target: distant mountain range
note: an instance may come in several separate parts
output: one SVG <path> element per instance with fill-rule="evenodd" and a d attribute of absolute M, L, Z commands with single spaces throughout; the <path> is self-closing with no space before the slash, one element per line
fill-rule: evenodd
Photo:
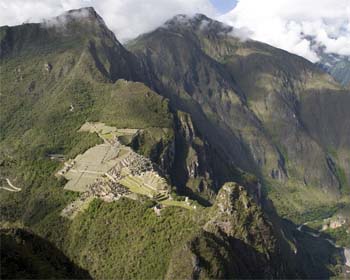
<path fill-rule="evenodd" d="M 2 253 L 6 263 L 11 265 L 4 276 L 49 275 L 88 277 L 99 279 L 153 279 L 316 278 L 347 277 L 345 264 L 347 260 L 342 247 L 347 240 L 346 221 L 337 229 L 321 231 L 323 221 L 350 207 L 350 102 L 348 58 L 327 54 L 320 49 L 321 62 L 316 65 L 301 57 L 256 41 L 239 39 L 234 28 L 200 14 L 194 16 L 178 15 L 151 32 L 141 35 L 123 46 L 92 7 L 71 11 L 42 23 L 0 27 L 1 88 L 0 117 L 0 222 L 3 239 L 11 242 Z M 89 180 L 89 173 L 100 177 L 86 187 L 96 187 L 106 198 L 112 190 L 115 200 L 86 197 L 86 193 L 73 192 L 64 188 L 70 178 L 56 175 L 65 168 L 86 175 L 83 180 Z M 93 147 L 97 150 L 100 145 L 114 149 L 114 160 L 120 160 L 121 171 L 113 177 L 108 173 L 88 170 L 88 166 L 79 162 L 83 153 L 89 165 L 102 164 L 87 152 Z M 144 179 L 145 167 L 135 170 L 138 163 L 125 160 L 127 148 L 149 159 L 153 170 L 166 186 L 167 201 L 157 192 L 156 180 Z M 79 129 L 86 123 L 92 125 L 99 123 L 102 128 L 91 133 Z M 80 206 L 79 210 L 72 219 L 62 215 L 62 210 Z M 17 263 L 26 265 L 24 272 L 14 274 Z M 59 259 L 46 258 L 46 249 L 56 253 Z M 32 246 L 29 240 L 39 239 L 45 246 Z M 28 255 L 35 263 L 32 270 L 27 262 Z M 69 260 L 70 271 L 66 271 L 63 264 Z M 103 127 L 116 129 L 114 133 L 104 131 Z M 120 132 L 133 131 L 128 138 Z M 106 153 L 97 156 L 107 162 Z M 330 238 L 334 239 L 340 246 L 333 246 Z M 126 182 L 118 181 L 122 176 L 127 177 Z M 12 247 L 17 254 L 8 254 Z"/>
<path fill-rule="evenodd" d="M 344 86 L 349 87 L 350 85 L 350 56 L 343 56 L 335 54 L 327 54 L 323 53 L 322 55 L 321 53 L 321 60 L 319 63 L 320 66 L 334 77 L 338 82 Z"/>
<path fill-rule="evenodd" d="M 314 37 L 310 36 L 304 36 L 304 38 L 310 41 L 312 49 L 315 51 L 320 60 L 317 64 L 325 71 L 326 71 L 331 75 L 342 85 L 346 87 L 350 87 L 350 56 L 335 54 L 337 53 L 332 53 L 326 52 L 326 47 L 316 41 Z"/>

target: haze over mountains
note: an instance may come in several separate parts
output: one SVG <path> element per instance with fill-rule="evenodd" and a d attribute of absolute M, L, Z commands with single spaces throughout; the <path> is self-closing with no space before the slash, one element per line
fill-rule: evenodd
<path fill-rule="evenodd" d="M 1 87 L 0 130 L 1 227 L 3 240 L 38 238 L 51 244 L 40 247 L 60 255 L 58 263 L 39 261 L 42 266 L 64 277 L 86 277 L 87 273 L 93 278 L 201 279 L 212 278 L 313 278 L 348 277 L 346 265 L 346 248 L 350 247 L 348 213 L 350 194 L 350 99 L 347 57 L 339 57 L 318 51 L 324 57 L 320 66 L 298 56 L 257 41 L 240 38 L 240 31 L 199 13 L 193 17 L 178 14 L 153 31 L 121 44 L 93 8 L 83 8 L 40 23 L 0 28 Z M 92 185 L 98 189 L 108 184 L 113 191 L 127 189 L 132 195 L 117 194 L 117 199 L 110 201 L 94 197 L 69 220 L 61 212 L 85 194 L 65 190 L 67 178 L 56 174 L 65 166 L 78 165 L 73 171 L 79 172 L 79 161 L 89 149 L 102 143 L 115 147 L 126 146 L 152 162 L 154 171 L 167 182 L 167 201 L 148 194 L 147 189 L 158 189 L 149 181 L 143 181 L 145 170 L 131 171 L 131 162 L 120 160 L 132 181 L 117 181 L 107 172 Z M 9 248 L 0 248 L 11 269 L 3 273 L 6 277 L 27 256 L 39 260 L 34 247 L 29 252 L 10 241 L 20 259 L 8 254 Z M 117 128 L 117 133 L 132 133 L 130 138 L 101 131 L 94 133 L 82 132 L 80 128 L 87 123 Z M 71 271 L 60 271 L 65 260 L 61 253 L 73 262 Z M 329 231 L 321 228 L 340 218 L 340 225 Z M 21 191 L 9 191 L 8 180 Z M 328 238 L 332 238 L 340 246 L 334 247 Z M 311 227 L 298 227 L 308 221 Z M 31 277 L 36 271 L 27 271 Z"/>

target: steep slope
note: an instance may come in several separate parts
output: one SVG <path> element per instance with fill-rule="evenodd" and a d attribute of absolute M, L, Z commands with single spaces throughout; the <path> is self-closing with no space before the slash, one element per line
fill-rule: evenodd
<path fill-rule="evenodd" d="M 0 159 L 0 200 L 1 226 L 23 224 L 42 238 L 52 243 L 76 263 L 81 263 L 93 276 L 104 275 L 104 278 L 113 278 L 116 274 L 108 274 L 103 265 L 97 262 L 96 268 L 82 261 L 83 255 L 75 256 L 80 252 L 79 241 L 89 240 L 101 248 L 104 244 L 99 233 L 93 231 L 89 237 L 79 235 L 85 232 L 79 226 L 90 222 L 88 214 L 72 224 L 69 219 L 61 217 L 60 213 L 70 203 L 77 199 L 78 194 L 62 189 L 67 181 L 55 177 L 55 173 L 63 166 L 62 158 L 68 160 L 77 156 L 102 141 L 96 134 L 77 131 L 87 121 L 99 121 L 118 128 L 139 129 L 153 138 L 145 137 L 143 142 L 138 145 L 138 149 L 146 154 L 155 150 L 155 161 L 173 139 L 173 119 L 166 100 L 141 83 L 132 82 L 131 72 L 137 78 L 135 57 L 122 47 L 92 8 L 68 12 L 54 20 L 53 24 L 29 24 L 18 26 L 1 28 L 1 56 Z M 131 219 L 130 224 L 139 223 L 142 218 L 136 210 L 146 211 L 154 219 L 139 230 L 145 230 L 145 235 L 152 235 L 153 223 L 157 222 L 157 217 L 152 209 L 153 201 L 143 208 L 143 202 L 112 204 L 109 212 L 118 211 L 122 206 L 126 218 Z M 173 231 L 169 228 L 161 228 L 158 238 L 152 239 L 145 249 L 148 253 L 148 261 L 152 269 L 162 258 L 152 246 L 163 237 L 163 247 L 159 247 L 160 251 L 165 253 L 166 235 L 171 233 L 177 241 L 181 236 L 181 232 Z M 138 249 L 126 251 L 133 240 L 129 239 L 126 247 L 122 250 L 113 252 L 115 258 L 113 262 L 119 261 L 119 265 L 109 267 L 110 270 L 122 269 L 124 262 L 118 259 L 131 255 L 138 256 Z M 134 271 L 125 271 L 125 278 L 133 277 L 134 273 L 141 275 L 148 267 L 143 264 L 134 267 Z M 105 223 L 99 224 L 99 219 L 92 217 L 93 221 L 102 232 L 111 234 L 116 231 Z M 18 187 L 21 191 L 11 192 L 3 188 L 7 186 L 8 182 Z M 168 212 L 178 220 L 177 208 L 171 207 Z M 128 220 L 119 227 L 128 235 Z M 45 256 L 51 253 L 43 246 L 41 255 Z M 104 219 L 105 213 L 101 209 L 95 211 Z M 88 213 L 96 214 L 92 204 Z M 120 240 L 109 240 L 113 243 L 125 239 L 123 235 Z M 108 209 L 108 204 L 98 201 Z M 39 277 L 43 278 L 45 274 L 38 273 Z M 33 261 L 40 260 L 33 255 Z M 15 277 L 14 271 L 8 271 Z M 134 213 L 128 217 L 127 212 Z M 183 227 L 185 222 L 179 221 Z M 57 274 L 61 278 L 66 276 Z"/>
<path fill-rule="evenodd" d="M 153 77 L 150 86 L 170 99 L 172 106 L 191 113 L 195 126 L 199 131 L 226 159 L 246 171 L 253 173 L 276 191 L 276 195 L 289 200 L 286 205 L 294 204 L 293 208 L 299 213 L 305 210 L 304 205 L 320 206 L 334 201 L 349 191 L 349 146 L 350 137 L 349 124 L 350 116 L 347 108 L 350 101 L 350 94 L 316 66 L 302 58 L 258 42 L 241 40 L 236 36 L 234 29 L 201 15 L 191 18 L 180 14 L 153 32 L 141 36 L 128 44 L 128 48 L 144 61 Z M 288 198 L 290 192 L 296 193 Z M 305 195 L 311 192 L 315 195 Z M 300 191 L 299 196 L 295 190 Z"/>
<path fill-rule="evenodd" d="M 317 278 L 327 278 L 335 275 L 334 270 L 335 259 L 342 255 L 342 250 L 333 247 L 327 242 L 302 233 L 292 227 L 290 223 L 283 221 L 277 222 L 273 214 L 267 219 L 261 208 L 257 205 L 243 188 L 235 183 L 227 183 L 220 189 L 215 203 L 209 210 L 202 224 L 202 228 L 180 248 L 174 251 L 167 273 L 167 279 L 189 278 L 194 279 L 252 279 L 269 278 L 273 279 L 290 278 L 312 279 Z"/>
<path fill-rule="evenodd" d="M 278 246 L 274 237 L 271 225 L 265 219 L 261 211 L 249 197 L 242 187 L 232 183 L 228 183 L 223 186 L 219 192 L 215 203 L 208 214 L 207 220 L 201 232 L 186 244 L 174 257 L 173 261 L 177 266 L 171 265 L 168 274 L 168 278 L 174 279 L 183 278 L 211 279 L 258 278 L 278 278 L 280 273 L 284 273 L 285 267 L 282 256 L 278 253 Z M 186 269 L 182 269 L 185 265 L 190 266 Z"/>

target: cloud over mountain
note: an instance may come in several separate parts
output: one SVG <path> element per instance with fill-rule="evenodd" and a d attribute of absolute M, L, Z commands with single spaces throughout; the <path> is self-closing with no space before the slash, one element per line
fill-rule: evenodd
<path fill-rule="evenodd" d="M 312 61 L 316 61 L 319 59 L 309 41 L 304 36 L 311 36 L 320 44 L 325 46 L 325 51 L 335 53 L 342 55 L 350 55 L 350 0 L 263 0 L 240 0 L 235 8 L 228 13 L 220 17 L 220 20 L 236 27 L 246 27 L 252 31 L 251 37 L 256 40 L 262 41 L 305 57 Z"/>
<path fill-rule="evenodd" d="M 300 55 L 314 62 L 320 60 L 314 49 L 319 46 L 310 44 L 310 40 L 305 36 L 311 36 L 315 42 L 325 47 L 325 52 L 334 53 L 342 55 L 350 55 L 350 0 L 240 0 L 232 11 L 218 18 L 220 20 L 241 30 L 242 36 L 265 42 L 272 45 Z M 124 41 L 155 28 L 176 14 L 189 14 L 202 13 L 212 17 L 218 17 L 217 11 L 210 0 L 141 0 L 26 0 L 0 0 L 0 25 L 16 25 L 27 21 L 34 22 L 39 22 L 46 18 L 57 16 L 67 10 L 79 8 L 86 6 L 93 6 L 102 17 L 110 29 L 115 33 L 119 40 Z"/>
<path fill-rule="evenodd" d="M 96 10 L 103 18 L 110 29 L 115 32 L 116 36 L 122 41 L 131 38 L 135 37 L 140 34 L 151 30 L 160 25 L 173 16 L 181 13 L 188 14 L 203 13 L 209 16 L 215 16 L 217 12 L 209 0 L 166 0 L 148 0 L 146 1 L 134 0 L 47 0 L 0 0 L 0 25 L 17 25 L 27 21 L 34 22 L 40 22 L 45 18 L 57 16 L 67 10 L 89 6 L 93 6 Z"/>

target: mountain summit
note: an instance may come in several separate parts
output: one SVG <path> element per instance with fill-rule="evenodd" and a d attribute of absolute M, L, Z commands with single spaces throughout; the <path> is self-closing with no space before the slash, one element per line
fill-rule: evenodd
<path fill-rule="evenodd" d="M 203 31 L 206 30 L 211 32 L 222 33 L 228 33 L 232 31 L 233 27 L 226 25 L 222 23 L 209 18 L 202 14 L 195 14 L 194 16 L 190 16 L 182 14 L 175 16 L 171 19 L 165 22 L 164 27 L 171 29 L 186 28 L 190 28 L 194 30 L 199 30 Z"/>
<path fill-rule="evenodd" d="M 49 24 L 55 25 L 55 24 L 59 25 L 63 25 L 71 22 L 78 21 L 83 21 L 98 22 L 103 25 L 105 25 L 105 24 L 101 16 L 97 14 L 97 13 L 93 7 L 87 7 L 83 8 L 71 10 L 70 10 L 58 16 L 51 19 L 45 20 L 44 19 L 44 24 L 51 25 Z"/>

